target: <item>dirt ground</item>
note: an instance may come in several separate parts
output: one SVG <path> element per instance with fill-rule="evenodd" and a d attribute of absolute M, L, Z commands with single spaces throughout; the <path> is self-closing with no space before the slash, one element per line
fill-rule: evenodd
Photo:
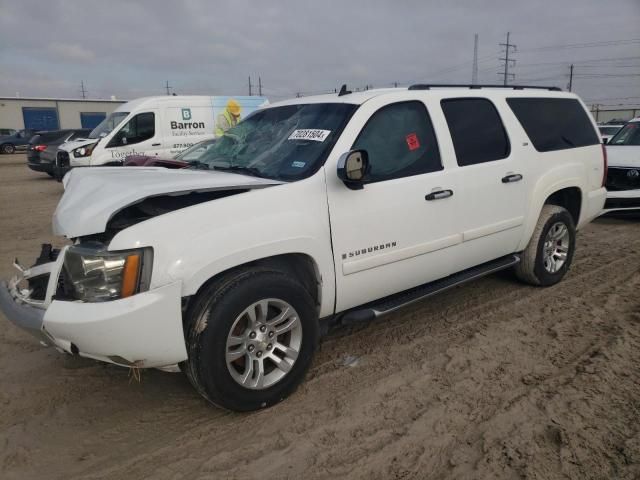
<path fill-rule="evenodd" d="M 556 478 L 640 479 L 640 221 L 606 219 L 595 222 L 579 234 L 577 254 L 571 272 L 560 285 L 546 289 L 523 286 L 505 272 L 466 285 L 370 324 L 337 330 L 325 338 L 305 383 L 291 398 L 273 408 L 251 414 L 234 414 L 214 408 L 199 397 L 182 375 L 145 370 L 140 383 L 131 380 L 126 369 L 62 355 L 39 346 L 32 337 L 0 318 L 0 479 L 245 479 L 297 479 Z M 60 183 L 26 169 L 24 155 L 0 156 L 0 278 L 11 275 L 10 264 L 15 255 L 27 264 L 35 258 L 41 242 L 63 243 L 50 235 L 50 218 L 62 190 Z"/>

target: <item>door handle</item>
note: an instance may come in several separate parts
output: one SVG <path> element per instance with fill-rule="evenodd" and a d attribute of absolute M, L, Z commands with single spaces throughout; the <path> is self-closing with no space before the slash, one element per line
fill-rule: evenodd
<path fill-rule="evenodd" d="M 510 183 L 517 182 L 523 179 L 523 176 L 520 174 L 508 174 L 501 179 L 502 183 Z"/>
<path fill-rule="evenodd" d="M 162 144 L 160 143 L 153 143 L 152 146 L 159 146 Z"/>
<path fill-rule="evenodd" d="M 430 193 L 425 196 L 425 200 L 430 201 L 442 199 L 447 198 L 453 196 L 453 191 L 449 189 L 445 190 L 441 190 L 435 191 Z"/>

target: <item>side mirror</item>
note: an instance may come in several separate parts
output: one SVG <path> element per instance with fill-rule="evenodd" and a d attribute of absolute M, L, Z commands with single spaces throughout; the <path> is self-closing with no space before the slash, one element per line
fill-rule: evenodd
<path fill-rule="evenodd" d="M 337 175 L 340 180 L 344 182 L 347 187 L 354 190 L 361 189 L 364 187 L 363 181 L 369 171 L 370 166 L 368 158 L 368 154 L 366 150 L 353 150 L 344 154 L 339 158 L 337 168 Z"/>

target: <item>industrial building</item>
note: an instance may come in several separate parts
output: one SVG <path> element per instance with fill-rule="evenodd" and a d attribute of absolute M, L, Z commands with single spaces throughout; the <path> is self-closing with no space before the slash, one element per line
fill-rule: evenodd
<path fill-rule="evenodd" d="M 24 128 L 36 130 L 50 130 L 72 128 L 93 128 L 125 101 L 121 100 L 107 100 L 36 98 L 6 97 L 0 97 L 0 128 L 13 129 L 19 130 Z"/>

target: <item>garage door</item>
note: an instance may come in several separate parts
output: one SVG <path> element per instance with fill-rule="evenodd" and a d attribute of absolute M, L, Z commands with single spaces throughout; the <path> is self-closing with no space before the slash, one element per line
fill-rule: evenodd
<path fill-rule="evenodd" d="M 82 128 L 89 128 L 93 129 L 101 122 L 106 118 L 106 112 L 81 112 L 80 114 L 81 120 L 81 124 Z"/>
<path fill-rule="evenodd" d="M 55 130 L 59 129 L 59 124 L 57 110 L 54 108 L 43 108 L 23 107 L 23 113 L 24 125 L 26 129 L 30 129 L 38 131 L 41 130 Z"/>

